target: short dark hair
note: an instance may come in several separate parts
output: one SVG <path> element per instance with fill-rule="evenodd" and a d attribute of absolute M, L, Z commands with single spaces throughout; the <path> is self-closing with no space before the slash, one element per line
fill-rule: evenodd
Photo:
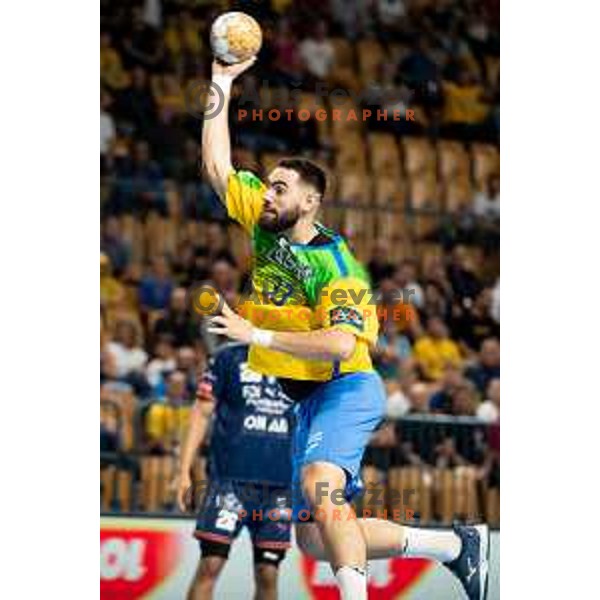
<path fill-rule="evenodd" d="M 314 187 L 321 196 L 324 196 L 327 188 L 327 176 L 325 171 L 315 163 L 305 158 L 288 158 L 280 160 L 277 164 L 278 167 L 292 170 L 298 173 L 302 181 Z"/>

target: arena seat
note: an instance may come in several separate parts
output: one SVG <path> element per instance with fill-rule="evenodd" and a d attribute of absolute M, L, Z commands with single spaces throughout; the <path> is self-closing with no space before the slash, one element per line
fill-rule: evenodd
<path fill-rule="evenodd" d="M 444 185 L 444 204 L 445 208 L 448 212 L 455 213 L 461 208 L 470 206 L 472 202 L 472 190 L 469 175 L 465 174 L 454 179 Z"/>
<path fill-rule="evenodd" d="M 476 143 L 472 145 L 471 152 L 473 169 L 473 178 L 477 190 L 482 190 L 490 174 L 499 174 L 500 170 L 500 161 L 498 149 L 492 145 Z"/>
<path fill-rule="evenodd" d="M 370 177 L 365 173 L 356 172 L 352 170 L 343 172 L 339 174 L 338 179 L 339 184 L 338 188 L 337 197 L 343 202 L 361 206 L 367 206 L 371 204 L 372 196 L 372 183 Z"/>
<path fill-rule="evenodd" d="M 405 188 L 404 181 L 398 177 L 388 176 L 373 176 L 374 190 L 374 200 L 377 207 L 392 209 L 403 209 L 405 206 Z"/>
<path fill-rule="evenodd" d="M 440 209 L 438 185 L 435 175 L 429 172 L 421 172 L 411 177 L 408 183 L 408 193 L 410 205 L 413 210 L 421 211 L 424 210 L 432 211 Z"/>
<path fill-rule="evenodd" d="M 371 169 L 376 175 L 397 175 L 402 168 L 402 166 L 399 149 L 395 138 L 392 134 L 380 133 L 372 133 L 367 138 Z"/>
<path fill-rule="evenodd" d="M 315 94 L 306 92 L 302 92 L 297 99 L 297 107 L 298 111 L 303 110 L 308 110 L 315 120 L 317 125 L 318 139 L 322 142 L 329 137 L 330 125 L 330 118 L 318 119 L 314 116 L 317 110 L 326 110 L 326 106 L 322 99 Z"/>
<path fill-rule="evenodd" d="M 437 143 L 437 151 L 439 172 L 443 181 L 449 181 L 460 176 L 470 175 L 470 158 L 464 147 L 460 142 L 448 141 L 444 140 Z"/>
<path fill-rule="evenodd" d="M 406 137 L 401 139 L 404 157 L 404 165 L 407 175 L 412 176 L 425 172 L 435 174 L 436 166 L 436 161 L 435 152 L 432 144 L 426 138 L 412 138 Z"/>
<path fill-rule="evenodd" d="M 407 509 L 419 515 L 421 521 L 430 521 L 432 514 L 432 480 L 426 470 L 416 466 L 407 466 L 403 467 L 391 467 L 388 473 L 388 487 L 390 491 L 389 498 L 399 498 L 400 502 L 390 503 L 390 512 L 394 516 L 394 509 L 400 509 L 400 520 L 405 522 L 407 515 Z"/>

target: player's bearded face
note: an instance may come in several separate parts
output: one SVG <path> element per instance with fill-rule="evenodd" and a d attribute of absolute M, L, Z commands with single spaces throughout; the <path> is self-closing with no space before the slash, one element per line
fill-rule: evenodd
<path fill-rule="evenodd" d="M 298 174 L 291 170 L 277 167 L 269 176 L 269 187 L 265 195 L 263 209 L 259 221 L 259 226 L 267 231 L 278 233 L 288 230 L 295 226 L 303 213 L 304 199 L 307 192 L 299 182 Z"/>
<path fill-rule="evenodd" d="M 273 233 L 279 233 L 291 229 L 298 221 L 301 215 L 300 207 L 297 205 L 287 209 L 278 209 L 272 206 L 265 206 L 259 220 L 259 226 L 264 229 Z"/>

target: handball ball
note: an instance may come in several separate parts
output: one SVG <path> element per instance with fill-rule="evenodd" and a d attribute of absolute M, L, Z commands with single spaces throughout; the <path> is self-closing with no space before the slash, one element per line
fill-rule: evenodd
<path fill-rule="evenodd" d="M 243 12 L 228 12 L 219 16 L 214 22 L 211 28 L 210 40 L 213 53 L 219 60 L 228 64 L 235 64 L 248 59 L 257 54 L 262 44 L 262 31 L 256 20 Z"/>

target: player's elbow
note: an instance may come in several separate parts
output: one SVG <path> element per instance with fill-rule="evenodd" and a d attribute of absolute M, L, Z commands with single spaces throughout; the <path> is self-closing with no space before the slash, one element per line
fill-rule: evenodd
<path fill-rule="evenodd" d="M 356 337 L 350 333 L 344 332 L 334 332 L 334 338 L 333 351 L 336 358 L 343 361 L 348 360 L 352 357 L 356 346 Z"/>

